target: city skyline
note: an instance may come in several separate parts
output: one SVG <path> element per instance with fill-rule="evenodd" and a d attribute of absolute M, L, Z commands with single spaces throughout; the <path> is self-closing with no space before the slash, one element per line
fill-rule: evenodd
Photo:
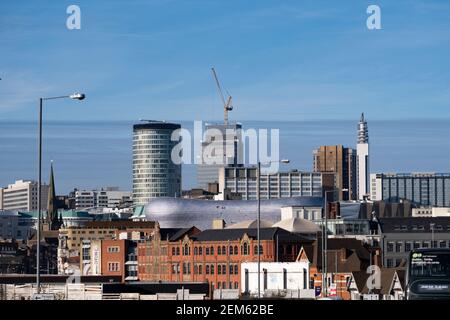
<path fill-rule="evenodd" d="M 209 70 L 214 65 L 224 86 L 233 95 L 235 107 L 230 116 L 231 120 L 264 120 L 351 119 L 355 113 L 370 111 L 370 119 L 429 118 L 448 118 L 450 64 L 446 58 L 450 50 L 448 33 L 450 4 L 439 1 L 377 1 L 382 13 L 382 30 L 368 30 L 366 24 L 368 3 L 357 1 L 341 3 L 299 1 L 260 1 L 257 8 L 241 1 L 221 2 L 192 1 L 180 3 L 168 0 L 152 1 L 128 1 L 126 7 L 111 1 L 78 1 L 81 11 L 81 30 L 67 30 L 66 25 L 68 2 L 26 1 L 28 6 L 19 6 L 6 2 L 0 3 L 2 60 L 0 91 L 0 118 L 35 120 L 38 98 L 42 96 L 64 94 L 77 90 L 86 92 L 89 98 L 79 107 L 63 101 L 48 107 L 44 119 L 112 120 L 123 119 L 132 120 L 150 116 L 157 119 L 171 119 L 176 112 L 178 120 L 221 119 L 222 108 Z"/>

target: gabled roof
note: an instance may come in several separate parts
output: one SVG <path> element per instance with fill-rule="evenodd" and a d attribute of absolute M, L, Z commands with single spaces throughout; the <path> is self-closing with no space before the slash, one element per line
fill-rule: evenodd
<path fill-rule="evenodd" d="M 218 241 L 237 240 L 242 238 L 246 233 L 250 239 L 257 239 L 257 229 L 251 229 L 243 228 L 241 229 L 211 229 L 203 231 L 192 237 L 198 241 Z M 274 240 L 278 237 L 278 241 L 303 241 L 307 239 L 298 235 L 289 232 L 283 229 L 279 228 L 270 228 L 260 228 L 260 240 Z"/>
<path fill-rule="evenodd" d="M 372 293 L 376 294 L 387 295 L 391 294 L 393 287 L 394 281 L 394 277 L 397 275 L 401 284 L 403 289 L 404 277 L 405 272 L 403 269 L 389 268 L 380 268 L 380 278 L 381 282 L 380 284 L 380 288 L 372 290 Z M 364 271 L 360 271 L 356 272 L 352 272 L 353 280 L 360 294 L 368 294 L 369 290 L 367 286 L 367 281 L 370 275 Z"/>

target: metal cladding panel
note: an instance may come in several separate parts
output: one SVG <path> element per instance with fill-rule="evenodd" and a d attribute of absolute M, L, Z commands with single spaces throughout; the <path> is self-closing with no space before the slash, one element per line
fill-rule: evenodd
<path fill-rule="evenodd" d="M 156 198 L 151 200 L 145 207 L 145 214 L 148 220 L 159 222 L 162 228 L 182 228 L 191 226 L 195 226 L 201 230 L 210 229 L 214 219 L 224 219 L 228 225 L 248 220 L 255 220 L 257 217 L 257 200 L 229 200 L 221 201 L 174 198 Z M 290 206 L 323 207 L 323 197 L 296 197 L 294 198 L 285 198 L 265 200 L 261 200 L 261 219 L 277 222 L 281 217 L 281 207 Z"/>

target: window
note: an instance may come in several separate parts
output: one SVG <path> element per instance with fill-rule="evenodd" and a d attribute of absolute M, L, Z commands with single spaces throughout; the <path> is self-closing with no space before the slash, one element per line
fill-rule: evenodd
<path fill-rule="evenodd" d="M 405 245 L 405 252 L 407 252 L 411 251 L 412 247 L 412 243 L 410 242 L 406 242 Z"/>
<path fill-rule="evenodd" d="M 221 255 L 222 253 L 220 245 L 218 248 L 218 255 Z"/>
<path fill-rule="evenodd" d="M 199 255 L 203 255 L 203 247 L 199 247 Z"/>
<path fill-rule="evenodd" d="M 118 253 L 119 251 L 119 247 L 115 246 L 111 246 L 113 247 L 108 247 L 107 249 L 108 253 Z"/>
<path fill-rule="evenodd" d="M 387 259 L 386 263 L 387 261 L 386 265 L 388 268 L 391 267 L 393 267 L 393 259 Z"/>
<path fill-rule="evenodd" d="M 222 273 L 222 269 L 221 265 L 218 265 L 217 272 L 218 275 L 221 275 Z"/>
<path fill-rule="evenodd" d="M 394 242 L 388 242 L 387 245 L 387 252 L 393 252 L 394 250 Z"/>
<path fill-rule="evenodd" d="M 206 265 L 205 270 L 205 274 L 210 274 L 210 266 L 208 265 Z"/>
<path fill-rule="evenodd" d="M 234 274 L 237 275 L 238 273 L 238 267 L 237 263 L 234 267 Z"/>
<path fill-rule="evenodd" d="M 198 265 L 194 265 L 194 274 L 198 274 Z"/>
<path fill-rule="evenodd" d="M 180 248 L 178 247 L 176 247 L 176 254 L 177 256 L 180 255 Z"/>
<path fill-rule="evenodd" d="M 226 247 L 224 246 L 222 246 L 222 254 L 225 255 L 227 254 L 226 249 Z"/>
<path fill-rule="evenodd" d="M 396 247 L 395 251 L 397 252 L 401 252 L 402 250 L 402 242 L 397 241 L 396 243 Z"/>
<path fill-rule="evenodd" d="M 233 255 L 233 248 L 230 244 L 229 249 L 229 254 L 232 255 Z"/>
<path fill-rule="evenodd" d="M 188 244 L 185 244 L 183 247 L 183 255 L 186 256 L 190 255 L 190 246 L 189 248 Z"/>
<path fill-rule="evenodd" d="M 442 248 L 446 248 L 446 241 L 445 240 L 441 240 L 440 242 L 439 240 L 439 247 Z"/>
<path fill-rule="evenodd" d="M 414 248 L 415 249 L 416 249 L 420 248 L 421 244 L 420 242 L 414 242 L 414 246 L 413 244 Z"/>
<path fill-rule="evenodd" d="M 232 275 L 233 275 L 234 266 L 233 265 L 229 265 L 229 274 Z"/>
<path fill-rule="evenodd" d="M 249 247 L 248 249 L 249 245 L 246 243 L 244 243 L 242 247 L 242 254 L 244 255 L 248 255 L 249 253 Z"/>
<path fill-rule="evenodd" d="M 194 247 L 194 255 L 198 255 L 198 248 L 196 247 Z"/>
<path fill-rule="evenodd" d="M 239 287 L 239 286 L 238 282 L 234 282 L 234 289 L 238 289 Z"/>
<path fill-rule="evenodd" d="M 226 272 L 227 270 L 226 269 L 226 265 L 224 265 L 226 264 L 222 265 L 222 272 L 224 275 L 228 272 Z"/>
<path fill-rule="evenodd" d="M 238 255 L 238 246 L 234 246 L 234 255 Z"/>
<path fill-rule="evenodd" d="M 201 264 L 200 266 L 199 264 L 198 269 L 198 274 L 200 274 L 201 275 L 203 270 L 201 269 L 203 269 Z"/>
<path fill-rule="evenodd" d="M 210 248 L 210 254 L 213 255 L 214 255 L 214 248 L 212 245 Z"/>
<path fill-rule="evenodd" d="M 206 247 L 206 251 L 205 249 L 206 253 L 206 255 L 209 255 L 210 254 L 209 247 Z"/>
<path fill-rule="evenodd" d="M 173 257 L 175 254 L 176 256 L 175 247 L 172 247 L 172 253 Z"/>
<path fill-rule="evenodd" d="M 214 265 L 211 265 L 210 269 L 210 273 L 213 274 L 215 274 L 214 269 Z"/>
<path fill-rule="evenodd" d="M 117 262 L 108 262 L 108 271 L 113 272 L 121 271 L 120 270 L 119 263 Z"/>

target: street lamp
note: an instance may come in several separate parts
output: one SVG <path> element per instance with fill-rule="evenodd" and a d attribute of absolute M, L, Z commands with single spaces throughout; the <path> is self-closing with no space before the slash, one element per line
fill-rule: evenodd
<path fill-rule="evenodd" d="M 257 174 L 257 226 L 257 232 L 258 264 L 258 298 L 259 300 L 261 296 L 260 293 L 260 265 L 261 261 L 260 256 L 260 203 L 260 183 L 261 167 L 261 163 L 262 162 L 258 161 Z M 281 159 L 283 160 L 275 161 L 270 161 L 264 164 L 279 163 L 287 164 L 291 161 L 287 159 Z"/>
<path fill-rule="evenodd" d="M 68 98 L 76 100 L 81 100 L 85 99 L 85 94 L 79 93 L 75 93 L 70 95 L 41 98 L 40 97 L 39 110 L 39 126 L 38 159 L 38 214 L 37 237 L 36 260 L 36 281 L 37 293 L 40 294 L 40 242 L 41 218 L 41 195 L 42 173 L 42 117 L 43 101 L 49 100 L 62 99 Z"/>
<path fill-rule="evenodd" d="M 335 193 L 339 189 L 335 189 L 331 190 L 324 190 L 324 214 L 325 224 L 322 220 L 322 279 L 322 287 L 325 297 L 328 296 L 328 292 L 327 265 L 328 259 L 327 255 L 327 251 L 328 243 L 327 245 L 328 235 L 328 196 L 327 198 L 328 193 Z M 350 191 L 347 189 L 341 189 L 342 192 Z"/>

